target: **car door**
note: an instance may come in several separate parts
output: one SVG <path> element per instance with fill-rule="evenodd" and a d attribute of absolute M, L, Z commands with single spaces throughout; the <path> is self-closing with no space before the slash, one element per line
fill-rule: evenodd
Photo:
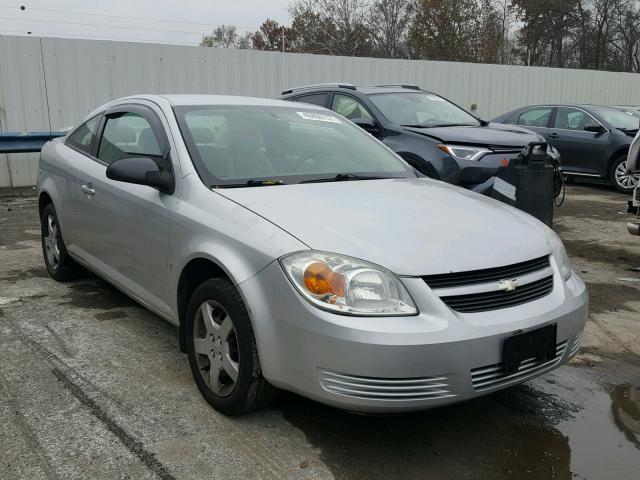
<path fill-rule="evenodd" d="M 530 107 L 522 111 L 517 118 L 517 125 L 540 134 L 546 138 L 548 134 L 548 127 L 554 108 L 553 106 L 533 106 L 535 107 Z"/>
<path fill-rule="evenodd" d="M 170 144 L 161 118 L 162 112 L 141 104 L 118 105 L 106 111 L 103 118 L 95 158 L 87 158 L 83 183 L 80 187 L 82 194 L 79 204 L 79 228 L 83 231 L 82 254 L 89 265 L 160 314 L 168 316 L 171 311 L 167 301 L 170 297 L 167 287 L 168 266 L 167 255 L 172 216 L 178 198 L 177 191 L 172 195 L 164 194 L 151 187 L 116 181 L 106 178 L 106 168 L 119 159 L 130 157 L 147 157 L 153 159 L 162 170 L 175 172 L 179 165 L 170 158 Z"/>
<path fill-rule="evenodd" d="M 92 155 L 93 151 L 97 146 L 97 132 L 102 117 L 101 113 L 87 120 L 70 133 L 65 140 L 64 147 L 59 150 L 63 153 L 64 168 L 55 169 L 48 174 L 54 178 L 54 182 L 58 187 L 56 203 L 56 212 L 64 234 L 64 239 L 67 249 L 73 253 L 76 242 L 81 237 L 78 225 L 78 213 L 77 209 L 84 164 L 88 156 Z"/>
<path fill-rule="evenodd" d="M 608 130 L 601 132 L 589 132 L 583 128 L 588 125 L 600 124 L 597 120 L 583 109 L 572 107 L 558 106 L 553 119 L 551 127 L 546 137 L 549 143 L 557 148 L 561 155 L 563 170 L 567 173 L 580 174 L 590 176 L 599 176 L 603 174 L 607 161 L 607 149 L 609 141 L 609 134 Z"/>

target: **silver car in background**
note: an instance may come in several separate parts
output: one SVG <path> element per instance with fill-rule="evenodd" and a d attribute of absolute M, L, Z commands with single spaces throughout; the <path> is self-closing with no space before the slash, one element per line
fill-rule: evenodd
<path fill-rule="evenodd" d="M 248 411 L 272 399 L 276 386 L 343 409 L 366 412 L 392 412 L 417 410 L 465 400 L 516 384 L 560 366 L 578 351 L 587 315 L 587 294 L 584 283 L 572 269 L 559 237 L 535 218 L 484 196 L 420 176 L 397 155 L 343 117 L 317 106 L 280 101 L 224 96 L 150 95 L 124 98 L 98 108 L 67 137 L 49 141 L 42 150 L 38 185 L 44 259 L 51 277 L 61 281 L 73 278 L 82 266 L 96 273 L 159 316 L 177 326 L 180 347 L 187 355 L 198 388 L 210 404 L 227 415 Z"/>

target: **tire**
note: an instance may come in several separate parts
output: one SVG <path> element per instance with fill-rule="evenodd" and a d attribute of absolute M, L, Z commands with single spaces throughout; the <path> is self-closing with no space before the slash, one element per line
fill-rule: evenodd
<path fill-rule="evenodd" d="M 610 182 L 618 192 L 625 193 L 631 193 L 638 184 L 640 179 L 640 175 L 629 175 L 625 173 L 626 165 L 626 154 L 618 157 L 613 161 L 610 172 Z"/>
<path fill-rule="evenodd" d="M 235 415 L 251 411 L 270 402 L 275 396 L 276 390 L 262 377 L 260 363 L 253 330 L 247 310 L 239 294 L 232 284 L 225 279 L 215 278 L 204 282 L 194 291 L 188 306 L 185 327 L 185 334 L 189 364 L 197 386 L 204 398 L 214 408 L 225 415 Z"/>
<path fill-rule="evenodd" d="M 41 215 L 41 238 L 44 261 L 49 275 L 56 280 L 62 282 L 74 279 L 81 275 L 82 269 L 69 255 L 66 249 L 58 219 L 55 209 L 52 203 L 48 203 L 44 208 Z"/>

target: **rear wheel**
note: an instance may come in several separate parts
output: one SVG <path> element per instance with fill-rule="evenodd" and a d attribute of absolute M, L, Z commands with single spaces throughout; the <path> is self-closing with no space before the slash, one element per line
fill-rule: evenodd
<path fill-rule="evenodd" d="M 67 281 L 75 278 L 81 273 L 81 268 L 69 255 L 66 249 L 58 219 L 55 209 L 51 202 L 44 207 L 41 217 L 41 235 L 43 254 L 47 270 L 51 277 L 58 281 Z"/>
<path fill-rule="evenodd" d="M 613 162 L 610 173 L 610 181 L 616 190 L 623 193 L 631 193 L 640 181 L 640 174 L 626 174 L 626 155 L 624 155 L 619 157 Z"/>
<path fill-rule="evenodd" d="M 252 410 L 270 401 L 275 394 L 275 390 L 262 376 L 254 334 L 249 316 L 242 300 L 234 286 L 226 280 L 217 278 L 206 281 L 194 291 L 188 308 L 185 329 L 189 362 L 196 383 L 205 400 L 217 410 L 228 415 L 238 414 Z"/>

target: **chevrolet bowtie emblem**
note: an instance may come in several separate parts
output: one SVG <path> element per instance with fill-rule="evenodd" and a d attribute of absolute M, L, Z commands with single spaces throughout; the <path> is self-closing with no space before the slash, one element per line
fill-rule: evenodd
<path fill-rule="evenodd" d="M 519 285 L 517 279 L 511 279 L 509 280 L 503 280 L 499 282 L 498 287 L 501 290 L 508 292 L 514 291 Z"/>

